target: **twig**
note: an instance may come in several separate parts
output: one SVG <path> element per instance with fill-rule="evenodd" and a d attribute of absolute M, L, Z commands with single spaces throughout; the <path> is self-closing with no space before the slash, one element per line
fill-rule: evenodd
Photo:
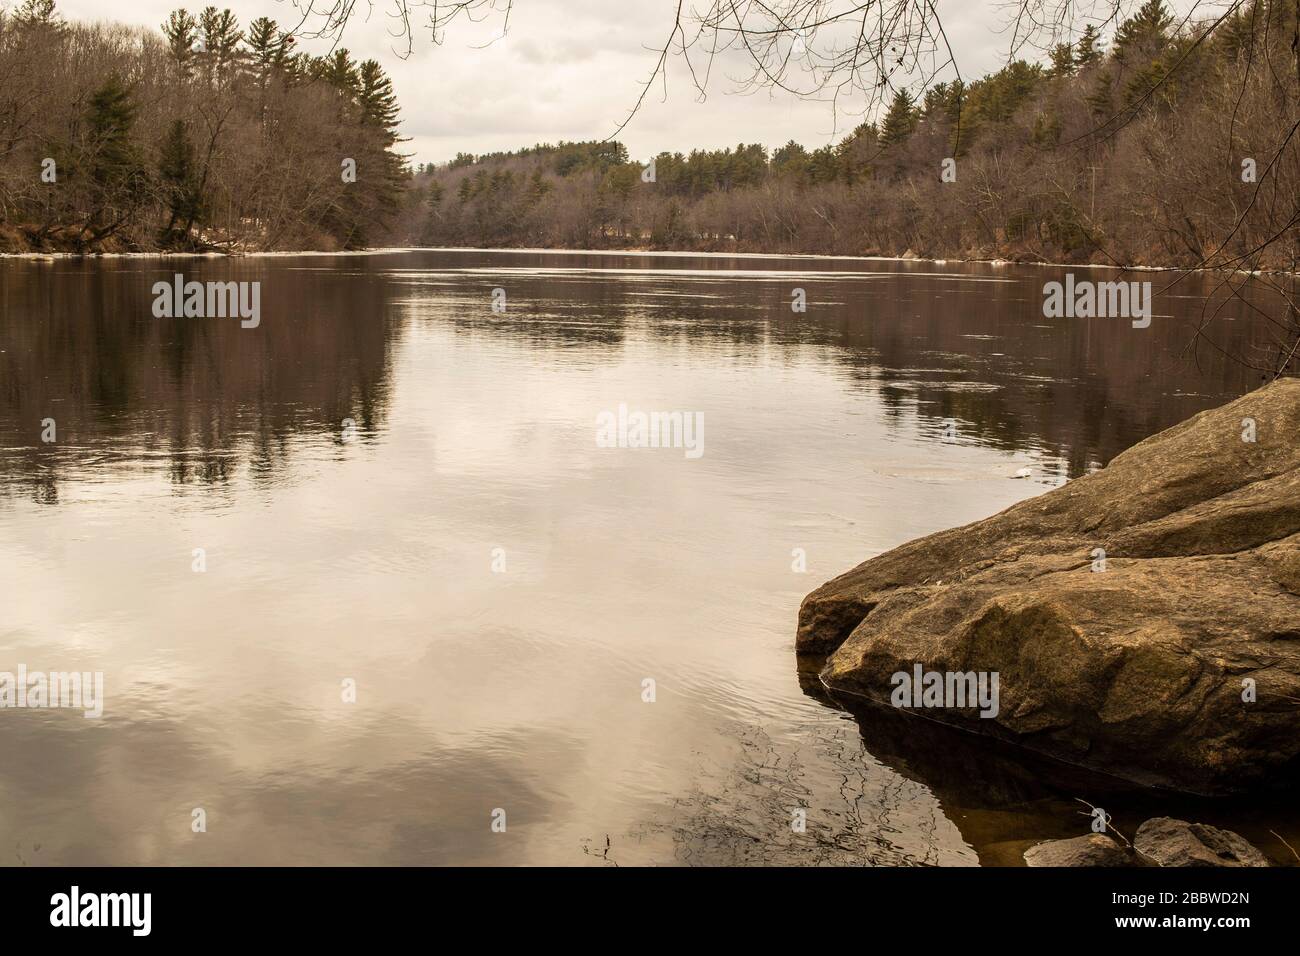
<path fill-rule="evenodd" d="M 1119 829 L 1113 826 L 1112 818 L 1110 814 L 1102 810 L 1104 826 L 1107 829 L 1103 832 L 1113 832 L 1116 837 L 1129 849 L 1133 849 L 1132 843 L 1125 837 Z M 1088 807 L 1091 813 L 1083 815 L 1095 816 L 1096 811 L 1100 808 L 1094 806 L 1081 798 L 1074 799 Z"/>

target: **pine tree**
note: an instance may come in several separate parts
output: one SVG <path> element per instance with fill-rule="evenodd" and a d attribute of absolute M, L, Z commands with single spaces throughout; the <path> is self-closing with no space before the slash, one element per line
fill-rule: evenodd
<path fill-rule="evenodd" d="M 902 142 L 908 138 L 915 128 L 918 119 L 911 95 L 905 90 L 897 91 L 881 126 L 880 135 L 881 146 L 891 146 Z"/>
<path fill-rule="evenodd" d="M 922 103 L 921 114 L 925 119 L 932 120 L 948 118 L 950 115 L 953 86 L 946 82 L 942 82 L 928 88 L 925 93 Z"/>
<path fill-rule="evenodd" d="M 13 14 L 13 24 L 22 29 L 30 30 L 37 29 L 62 29 L 63 24 L 56 12 L 55 0 L 26 0 Z"/>
<path fill-rule="evenodd" d="M 161 28 L 167 41 L 169 50 L 182 76 L 189 76 L 195 56 L 195 45 L 198 38 L 197 22 L 193 16 L 183 9 L 179 9 L 172 12 Z"/>
<path fill-rule="evenodd" d="M 1160 50 L 1169 40 L 1169 29 L 1174 20 L 1162 0 L 1146 0 L 1136 13 L 1120 25 L 1114 41 L 1114 56 L 1122 61 L 1141 54 L 1152 55 Z"/>
<path fill-rule="evenodd" d="M 838 178 L 840 170 L 839 158 L 831 147 L 827 146 L 813 151 L 809 157 L 806 169 L 809 180 L 814 183 L 832 182 Z"/>
<path fill-rule="evenodd" d="M 1099 31 L 1091 24 L 1087 24 L 1075 46 L 1075 66 L 1081 69 L 1100 61 L 1104 56 Z"/>
<path fill-rule="evenodd" d="M 551 190 L 551 183 L 544 179 L 541 168 L 534 169 L 529 186 L 528 194 L 528 198 L 530 205 L 539 201 Z"/>
<path fill-rule="evenodd" d="M 171 125 L 161 147 L 159 163 L 159 176 L 169 214 L 169 221 L 164 230 L 164 244 L 170 244 L 178 238 L 184 240 L 188 236 L 173 236 L 178 222 L 186 223 L 186 230 L 200 218 L 201 207 L 194 147 L 188 136 L 184 122 L 178 118 Z"/>
<path fill-rule="evenodd" d="M 1076 64 L 1073 45 L 1068 43 L 1058 43 L 1050 50 L 1050 67 L 1047 75 L 1053 77 L 1068 76 L 1074 72 Z"/>
<path fill-rule="evenodd" d="M 391 81 L 384 73 L 377 61 L 370 59 L 361 64 L 358 74 L 358 88 L 357 99 L 361 112 L 361 123 L 383 129 L 386 138 L 385 147 L 397 141 L 398 115 L 399 109 Z"/>
<path fill-rule="evenodd" d="M 1095 79 L 1093 88 L 1084 99 L 1095 119 L 1106 120 L 1110 118 L 1114 112 L 1112 85 L 1113 81 L 1109 71 L 1102 71 Z"/>
<path fill-rule="evenodd" d="M 1215 34 L 1215 40 L 1229 59 L 1234 59 L 1248 52 L 1255 42 L 1255 36 L 1260 18 L 1255 3 L 1250 3 L 1240 10 L 1228 17 Z"/>
<path fill-rule="evenodd" d="M 95 238 L 103 238 L 117 229 L 127 217 L 122 210 L 129 210 L 141 201 L 146 176 L 131 134 L 137 114 L 131 91 L 113 74 L 98 88 L 89 100 L 86 116 L 88 130 L 82 166 L 86 169 L 90 188 L 88 223 L 95 232 Z"/>
<path fill-rule="evenodd" d="M 210 6 L 201 11 L 198 22 L 203 42 L 203 49 L 208 56 L 212 58 L 218 70 L 223 69 L 233 61 L 236 49 L 243 36 L 238 27 L 237 17 L 228 9 L 219 12 L 215 7 Z"/>
<path fill-rule="evenodd" d="M 1062 120 L 1058 114 L 1051 112 L 1038 114 L 1035 118 L 1031 134 L 1032 143 L 1042 148 L 1048 148 L 1058 145 L 1062 129 Z"/>
<path fill-rule="evenodd" d="M 340 48 L 330 56 L 319 61 L 319 77 L 344 94 L 349 101 L 353 100 L 358 92 L 359 80 L 356 66 L 347 49 Z"/>
<path fill-rule="evenodd" d="M 246 39 L 250 50 L 252 61 L 263 81 L 277 68 L 281 66 L 285 55 L 288 36 L 280 31 L 275 21 L 265 17 L 260 17 L 250 22 Z"/>

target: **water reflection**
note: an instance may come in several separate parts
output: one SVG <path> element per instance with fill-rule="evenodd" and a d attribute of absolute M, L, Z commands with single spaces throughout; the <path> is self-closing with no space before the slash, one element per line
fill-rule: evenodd
<path fill-rule="evenodd" d="M 1172 816 L 1237 830 L 1280 863 L 1292 858 L 1286 844 L 1300 831 L 1300 822 L 1288 798 L 1277 795 L 1214 799 L 1142 789 L 1122 780 L 1026 752 L 997 741 L 981 738 L 909 713 L 829 694 L 816 677 L 823 660 L 810 656 L 799 661 L 801 685 L 809 697 L 853 715 L 867 752 L 904 778 L 923 784 L 938 800 L 945 818 L 954 822 L 982 865 L 1021 865 L 1024 851 L 1041 840 L 1070 838 L 1089 831 L 1091 806 L 1102 806 L 1113 818 L 1113 826 L 1130 840 L 1142 822 L 1157 816 Z"/>
<path fill-rule="evenodd" d="M 9 863 L 827 863 L 942 864 L 1014 862 L 1026 841 L 1079 832 L 1074 778 L 842 710 L 790 667 L 795 611 L 807 590 L 862 559 L 919 535 L 979 518 L 1081 472 L 1158 429 L 1250 388 L 1251 374 L 1228 363 L 1183 364 L 1184 324 L 1200 313 L 1196 283 L 1157 301 L 1153 328 L 1041 319 L 1042 269 L 841 260 L 427 251 L 330 257 L 0 262 L 0 578 L 6 586 L 0 665 L 105 671 L 108 701 L 102 722 L 63 712 L 0 710 L 0 858 Z M 707 421 L 704 458 L 594 447 L 594 416 L 618 405 L 702 411 Z M 262 321 L 153 319 L 150 287 L 180 270 L 189 278 L 262 282 Z M 1238 808 L 1200 814 L 1270 844 Z M 806 289 L 808 312 L 790 311 L 792 289 Z M 1291 816 L 1266 820 L 1296 844 Z M 208 833 L 191 831 L 193 808 L 207 810 Z M 807 833 L 790 828 L 795 808 L 807 810 Z M 508 814 L 506 834 L 489 828 L 496 808 Z M 56 420 L 58 441 L 41 441 L 44 419 Z M 795 548 L 806 553 L 807 574 L 791 571 Z M 657 682 L 655 703 L 641 699 L 645 679 Z M 339 695 L 355 679 L 356 703 Z"/>
<path fill-rule="evenodd" d="M 239 467 L 265 476 L 282 463 L 294 435 L 314 431 L 337 436 L 343 418 L 353 419 L 361 436 L 373 435 L 382 423 L 389 387 L 391 353 L 402 341 L 390 285 L 380 276 L 334 269 L 300 273 L 271 260 L 179 260 L 167 265 L 154 260 L 122 259 L 98 262 L 0 263 L 0 379 L 4 384 L 0 426 L 7 491 L 26 485 L 38 500 L 56 502 L 61 481 L 125 467 L 165 468 L 174 484 L 224 484 Z M 241 330 L 237 320 L 160 320 L 152 317 L 152 284 L 179 271 L 198 281 L 261 281 L 265 292 L 263 307 L 277 319 L 256 330 Z M 41 441 L 47 417 L 55 420 L 58 442 Z"/>

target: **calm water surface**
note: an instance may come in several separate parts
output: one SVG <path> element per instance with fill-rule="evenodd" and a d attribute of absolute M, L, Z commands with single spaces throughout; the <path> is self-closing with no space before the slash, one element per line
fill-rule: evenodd
<path fill-rule="evenodd" d="M 925 533 L 981 518 L 1100 465 L 1137 440 L 1254 386 L 1252 374 L 1204 354 L 1198 367 L 1181 354 L 1209 285 L 1192 279 L 1157 297 L 1153 327 L 1134 331 L 1125 320 L 1044 320 L 1041 285 L 1063 269 L 835 259 L 414 251 L 382 254 L 207 260 L 0 261 L 0 669 L 103 671 L 107 701 L 100 721 L 70 710 L 0 710 L 0 864 L 352 864 L 1009 863 L 1036 840 L 1087 832 L 1076 796 L 1104 803 L 1124 831 L 1156 812 L 1176 811 L 1235 828 L 1285 860 L 1272 828 L 1300 846 L 1296 811 L 1156 798 L 890 714 L 849 714 L 827 699 L 793 652 L 796 608 L 808 590 L 864 559 Z M 256 330 L 227 319 L 153 319 L 151 285 L 180 271 L 189 278 L 262 282 L 262 321 Z M 705 453 L 596 447 L 595 417 L 618 407 L 703 412 Z M 791 831 L 794 807 L 807 808 L 808 832 Z M 791 312 L 793 288 L 806 289 L 808 312 Z M 207 833 L 192 833 L 193 809 L 207 812 Z M 45 418 L 56 420 L 57 442 L 41 442 Z M 493 288 L 506 290 L 505 313 L 491 310 Z M 206 549 L 206 573 L 192 571 L 194 548 Z M 1222 326 L 1230 339 L 1249 336 L 1244 322 Z M 506 811 L 506 833 L 490 829 L 496 808 Z"/>

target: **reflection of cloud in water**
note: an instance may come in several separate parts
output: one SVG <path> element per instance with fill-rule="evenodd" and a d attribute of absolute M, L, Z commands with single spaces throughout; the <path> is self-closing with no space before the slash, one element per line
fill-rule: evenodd
<path fill-rule="evenodd" d="M 541 792 L 511 754 L 532 753 L 563 777 L 575 769 L 573 745 L 550 731 L 523 729 L 449 745 L 388 715 L 373 720 L 355 737 L 313 741 L 308 763 L 287 760 L 275 768 L 244 767 L 223 736 L 198 721 L 151 718 L 109 721 L 91 729 L 67 726 L 68 714 L 8 714 L 0 755 L 5 771 L 0 787 L 0 865 L 271 865 L 275 864 L 340 865 L 515 864 L 528 861 L 533 834 L 554 812 L 553 797 Z M 423 750 L 402 746 L 393 762 L 373 759 L 412 737 L 423 739 Z M 491 832 L 491 811 L 498 806 L 507 809 L 507 832 Z M 207 812 L 207 833 L 191 832 L 191 811 L 199 806 Z"/>

